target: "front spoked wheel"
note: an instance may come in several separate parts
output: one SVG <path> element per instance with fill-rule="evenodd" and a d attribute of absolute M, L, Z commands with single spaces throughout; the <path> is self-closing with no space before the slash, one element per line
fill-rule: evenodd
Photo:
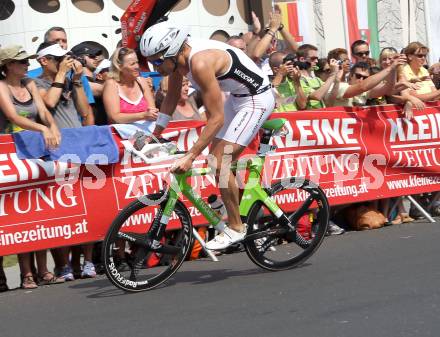
<path fill-rule="evenodd" d="M 160 241 L 152 242 L 149 238 L 149 231 L 162 215 L 167 199 L 160 201 L 164 195 L 160 193 L 143 197 L 125 207 L 113 222 L 105 238 L 103 245 L 103 257 L 106 275 L 115 286 L 125 291 L 136 292 L 153 289 L 167 280 L 176 272 L 183 262 L 188 252 L 192 238 L 192 223 L 190 215 L 183 203 L 178 200 L 166 231 L 161 236 Z"/>
<path fill-rule="evenodd" d="M 295 178 L 291 178 L 287 181 L 275 183 L 267 192 L 288 217 L 295 229 L 280 223 L 279 219 L 261 202 L 255 203 L 249 213 L 247 220 L 248 228 L 245 243 L 246 251 L 251 260 L 259 266 L 267 270 L 276 271 L 293 268 L 305 262 L 320 246 L 327 230 L 329 218 L 329 208 L 327 199 L 321 188 L 308 180 Z M 295 210 L 290 210 L 293 204 L 298 205 Z"/>

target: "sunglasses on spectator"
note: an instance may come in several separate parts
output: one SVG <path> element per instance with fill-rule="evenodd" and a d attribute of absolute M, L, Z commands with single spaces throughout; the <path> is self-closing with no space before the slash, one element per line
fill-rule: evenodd
<path fill-rule="evenodd" d="M 366 51 L 364 52 L 359 52 L 355 53 L 355 55 L 360 57 L 364 56 L 368 56 L 370 53 L 370 51 Z"/>
<path fill-rule="evenodd" d="M 370 76 L 366 76 L 358 73 L 354 73 L 354 76 L 358 79 L 362 79 L 364 80 L 368 78 Z"/>
<path fill-rule="evenodd" d="M 317 61 L 320 59 L 316 56 L 314 57 L 310 57 L 308 58 L 312 61 Z"/>
<path fill-rule="evenodd" d="M 426 58 L 427 56 L 427 54 L 413 54 L 418 58 Z"/>

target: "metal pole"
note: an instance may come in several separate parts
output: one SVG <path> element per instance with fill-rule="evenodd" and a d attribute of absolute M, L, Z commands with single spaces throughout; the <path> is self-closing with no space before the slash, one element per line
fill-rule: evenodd
<path fill-rule="evenodd" d="M 431 222 L 434 223 L 436 222 L 426 210 L 411 196 L 409 195 L 407 196 L 405 196 L 415 206 L 424 216 L 427 219 Z"/>
<path fill-rule="evenodd" d="M 206 246 L 205 242 L 200 236 L 195 228 L 193 228 L 193 234 L 196 240 L 199 242 L 203 249 L 214 262 L 218 262 L 219 261 L 218 259 L 211 250 L 207 249 Z"/>

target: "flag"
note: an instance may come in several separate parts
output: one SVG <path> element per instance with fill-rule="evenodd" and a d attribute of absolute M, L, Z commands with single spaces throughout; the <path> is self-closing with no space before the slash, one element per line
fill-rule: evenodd
<path fill-rule="evenodd" d="M 282 23 L 295 39 L 298 42 L 315 44 L 314 32 L 313 17 L 310 16 L 309 5 L 309 0 L 298 0 L 289 2 L 277 3 L 277 5 L 281 11 L 282 19 Z"/>
<path fill-rule="evenodd" d="M 364 40 L 369 43 L 372 56 L 376 58 L 379 56 L 378 24 L 377 23 L 377 4 L 376 0 L 345 0 L 346 4 L 346 20 L 349 39 L 349 48 L 353 42 L 357 40 Z"/>

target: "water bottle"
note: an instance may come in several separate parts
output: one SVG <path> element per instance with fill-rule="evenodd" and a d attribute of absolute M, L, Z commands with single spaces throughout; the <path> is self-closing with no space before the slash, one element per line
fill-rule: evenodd
<path fill-rule="evenodd" d="M 144 147 L 147 136 L 145 133 L 139 130 L 137 130 L 130 138 L 132 141 L 133 139 L 133 147 L 137 150 L 139 151 Z"/>
<path fill-rule="evenodd" d="M 213 194 L 209 196 L 207 200 L 211 208 L 223 219 L 226 215 L 226 209 L 222 200 L 221 199 L 221 198 L 214 194 Z"/>

